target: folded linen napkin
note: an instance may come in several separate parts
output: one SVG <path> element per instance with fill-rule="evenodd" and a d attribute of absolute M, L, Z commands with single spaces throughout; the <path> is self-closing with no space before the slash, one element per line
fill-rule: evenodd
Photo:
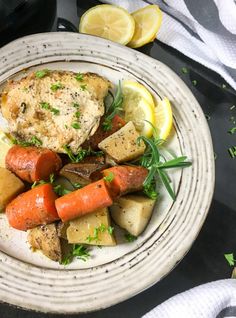
<path fill-rule="evenodd" d="M 225 279 L 227 280 L 222 280 L 205 284 L 194 288 L 179 294 L 171 298 L 144 315 L 142 318 L 213 318 L 236 317 L 236 279 Z"/>
<path fill-rule="evenodd" d="M 176 49 L 192 59 L 200 63 L 218 73 L 236 90 L 236 0 L 230 0 L 163 0 L 103 0 L 102 2 L 119 5 L 125 8 L 130 12 L 134 11 L 149 4 L 157 4 L 163 12 L 163 19 L 162 24 L 157 36 L 160 41 Z"/>

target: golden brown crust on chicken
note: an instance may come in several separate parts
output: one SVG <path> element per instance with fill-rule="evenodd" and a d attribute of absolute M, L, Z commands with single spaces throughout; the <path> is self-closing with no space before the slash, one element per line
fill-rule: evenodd
<path fill-rule="evenodd" d="M 103 99 L 107 95 L 110 82 L 104 78 L 94 73 L 88 73 L 82 74 L 76 78 L 77 74 L 69 71 L 51 71 L 40 79 L 36 75 L 36 71 L 17 81 L 9 81 L 6 86 L 2 94 L 1 103 L 1 111 L 3 116 L 8 122 L 10 132 L 20 139 L 26 141 L 30 141 L 34 135 L 41 141 L 43 147 L 59 152 L 64 152 L 63 146 L 68 145 L 75 154 L 80 145 L 95 132 L 99 124 L 101 116 L 104 114 L 104 108 Z"/>

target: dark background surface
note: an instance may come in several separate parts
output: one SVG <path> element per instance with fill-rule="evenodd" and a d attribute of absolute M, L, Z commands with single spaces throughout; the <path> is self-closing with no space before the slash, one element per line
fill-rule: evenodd
<path fill-rule="evenodd" d="M 234 104 L 236 107 L 236 92 L 229 87 L 220 76 L 187 58 L 173 49 L 159 42 L 155 41 L 138 50 L 165 63 L 181 77 L 196 97 L 207 117 L 213 140 L 214 149 L 216 156 L 216 183 L 213 201 L 206 221 L 197 239 L 189 252 L 177 267 L 165 278 L 147 290 L 132 298 L 119 304 L 104 310 L 78 316 L 82 318 L 109 318 L 124 317 L 135 318 L 140 317 L 154 307 L 175 294 L 203 283 L 219 279 L 229 278 L 232 270 L 225 261 L 224 253 L 236 252 L 236 197 L 235 193 L 236 183 L 236 159 L 230 158 L 227 148 L 236 145 L 236 135 L 229 135 L 228 130 L 234 126 L 231 117 L 236 116 L 236 108 L 230 109 Z M 90 7 L 99 3 L 98 1 L 92 1 L 58 0 L 56 9 L 56 0 L 30 0 L 13 14 L 7 25 L 0 21 L 0 46 L 24 34 L 29 34 L 38 32 L 62 30 L 73 31 L 78 24 L 81 14 Z M 22 310 L 6 304 L 0 304 L 0 318 L 34 318 L 63 317 L 60 315 L 56 315 L 37 313 Z M 184 75 L 180 69 L 187 67 L 188 73 Z M 0 0 L 0 11 L 3 7 L 3 0 Z M 193 85 L 192 81 L 197 81 L 197 85 Z M 77 316 L 65 315 L 69 318 Z M 9 1 L 8 4 L 15 1 Z"/>

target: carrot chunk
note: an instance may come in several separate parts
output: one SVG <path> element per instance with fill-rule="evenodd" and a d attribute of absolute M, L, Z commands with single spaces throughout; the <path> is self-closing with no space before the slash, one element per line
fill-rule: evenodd
<path fill-rule="evenodd" d="M 86 186 L 81 189 L 77 190 L 57 199 L 55 203 L 57 211 L 59 216 L 63 222 L 68 221 L 83 215 L 94 211 L 99 208 L 103 208 L 112 205 L 113 202 L 109 192 L 105 181 L 102 179 L 92 183 Z"/>
<path fill-rule="evenodd" d="M 60 157 L 54 152 L 48 149 L 41 148 L 35 147 L 24 147 L 16 145 L 9 149 L 6 158 L 6 168 L 13 172 L 23 180 L 33 183 L 35 181 L 44 180 L 48 180 L 49 176 L 53 173 L 57 173 L 61 168 L 62 164 Z"/>
<path fill-rule="evenodd" d="M 33 228 L 39 225 L 51 223 L 59 219 L 55 206 L 55 200 L 57 199 L 57 195 L 55 193 L 51 184 L 43 184 L 32 189 L 26 192 L 21 194 L 8 204 L 6 208 L 6 214 L 9 223 L 13 228 L 24 231 L 28 229 Z"/>

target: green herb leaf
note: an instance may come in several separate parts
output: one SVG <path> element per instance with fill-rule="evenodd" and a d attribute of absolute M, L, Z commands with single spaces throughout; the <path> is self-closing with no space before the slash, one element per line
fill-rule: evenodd
<path fill-rule="evenodd" d="M 73 107 L 78 108 L 81 106 L 77 103 L 73 103 Z"/>
<path fill-rule="evenodd" d="M 45 102 L 40 102 L 41 109 L 42 108 L 48 110 L 51 108 L 49 103 Z"/>
<path fill-rule="evenodd" d="M 127 242 L 134 242 L 137 238 L 137 237 L 129 233 L 126 233 L 124 236 Z"/>
<path fill-rule="evenodd" d="M 41 140 L 35 136 L 32 136 L 31 141 L 30 139 L 30 144 L 33 145 L 37 146 L 38 147 L 42 146 L 42 144 L 43 144 Z"/>
<path fill-rule="evenodd" d="M 80 129 L 81 127 L 79 123 L 77 122 L 75 122 L 71 124 L 71 127 L 75 129 Z"/>
<path fill-rule="evenodd" d="M 230 110 L 233 110 L 236 106 L 234 105 L 233 104 L 230 108 Z"/>
<path fill-rule="evenodd" d="M 195 87 L 197 84 L 197 80 L 193 80 L 192 83 Z"/>
<path fill-rule="evenodd" d="M 107 230 L 110 235 L 112 235 L 114 231 L 114 227 L 110 226 L 109 226 Z"/>
<path fill-rule="evenodd" d="M 59 82 L 56 83 L 52 84 L 51 87 L 50 87 L 53 92 L 55 92 L 59 89 L 61 89 L 65 87 Z"/>
<path fill-rule="evenodd" d="M 63 196 L 67 194 L 72 192 L 72 191 L 67 189 L 60 184 L 59 184 L 55 186 L 54 187 L 54 192 L 60 196 Z"/>
<path fill-rule="evenodd" d="M 59 109 L 53 108 L 51 108 L 50 111 L 55 115 L 59 115 L 60 113 Z"/>
<path fill-rule="evenodd" d="M 83 245 L 79 244 L 73 244 L 71 252 L 66 256 L 64 258 L 61 263 L 63 265 L 67 265 L 71 263 L 74 257 L 75 257 L 82 260 L 83 261 L 87 261 L 87 260 L 90 256 L 90 255 L 87 248 Z"/>
<path fill-rule="evenodd" d="M 80 82 L 83 81 L 83 74 L 79 73 L 77 73 L 75 79 L 76 77 L 76 80 Z"/>
<path fill-rule="evenodd" d="M 234 254 L 232 253 L 228 253 L 230 254 L 224 254 L 224 256 L 230 266 L 234 266 L 236 261 L 234 258 Z"/>
<path fill-rule="evenodd" d="M 236 132 L 236 127 L 231 128 L 228 132 L 228 133 L 233 134 Z"/>
<path fill-rule="evenodd" d="M 114 178 L 114 174 L 111 172 L 110 171 L 109 175 L 105 176 L 103 179 L 108 182 L 112 182 Z"/>
<path fill-rule="evenodd" d="M 75 117 L 78 118 L 80 117 L 81 113 L 82 112 L 78 111 L 76 112 L 75 113 Z"/>
<path fill-rule="evenodd" d="M 77 154 L 73 154 L 69 146 L 68 145 L 64 145 L 63 148 L 70 159 L 71 161 L 76 163 L 81 161 L 86 157 L 92 155 L 99 156 L 103 154 L 103 152 L 101 151 L 97 151 L 97 152 L 90 149 L 86 150 L 84 149 L 80 149 Z"/>
<path fill-rule="evenodd" d="M 182 67 L 181 70 L 181 71 L 183 74 L 187 74 L 189 72 L 187 68 L 186 67 Z"/>
<path fill-rule="evenodd" d="M 83 187 L 80 183 L 74 183 L 72 184 L 74 188 L 79 189 Z"/>
<path fill-rule="evenodd" d="M 112 129 L 112 121 L 115 115 L 119 114 L 122 110 L 123 96 L 121 86 L 121 82 L 119 81 L 118 87 L 114 98 L 110 106 L 107 107 L 106 112 L 106 116 L 102 125 L 102 127 L 104 131 L 108 131 Z"/>
<path fill-rule="evenodd" d="M 228 148 L 228 151 L 232 159 L 233 157 L 233 160 L 236 156 L 236 146 L 231 146 L 233 147 Z"/>
<path fill-rule="evenodd" d="M 38 78 L 42 78 L 49 74 L 51 72 L 47 69 L 42 69 L 44 70 L 39 70 L 35 72 L 35 76 Z"/>
<path fill-rule="evenodd" d="M 85 84 L 81 85 L 80 86 L 81 90 L 84 91 L 87 89 L 87 85 Z"/>

